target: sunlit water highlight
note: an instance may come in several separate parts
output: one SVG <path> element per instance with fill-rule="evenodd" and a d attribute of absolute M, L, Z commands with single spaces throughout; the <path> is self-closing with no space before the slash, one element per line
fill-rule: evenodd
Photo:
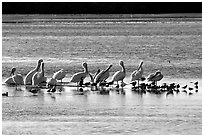
<path fill-rule="evenodd" d="M 190 81 L 199 81 L 199 92 L 191 91 L 194 95 L 188 96 L 189 90 L 187 94 L 180 90 L 180 93 L 168 96 L 166 96 L 166 93 L 158 95 L 148 93 L 144 94 L 140 94 L 131 90 L 131 86 L 129 85 L 125 86 L 123 90 L 110 89 L 109 95 L 102 95 L 97 91 L 90 91 L 90 88 L 84 88 L 84 94 L 78 94 L 75 87 L 63 87 L 62 92 L 58 93 L 50 94 L 46 92 L 46 89 L 42 89 L 36 96 L 26 90 L 22 85 L 21 91 L 16 91 L 14 87 L 8 87 L 3 84 L 2 91 L 4 92 L 9 91 L 9 97 L 2 97 L 2 116 L 3 120 L 2 127 L 3 134 L 186 134 L 202 134 L 202 94 L 201 79 L 164 79 L 162 80 L 168 83 L 175 82 L 181 85 L 189 84 L 187 85 L 192 86 L 194 85 Z"/>

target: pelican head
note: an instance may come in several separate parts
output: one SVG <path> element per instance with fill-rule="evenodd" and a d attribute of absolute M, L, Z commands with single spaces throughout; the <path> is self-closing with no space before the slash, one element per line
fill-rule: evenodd
<path fill-rule="evenodd" d="M 114 65 L 110 64 L 107 70 L 108 70 Z"/>
<path fill-rule="evenodd" d="M 161 74 L 161 72 L 162 71 L 158 70 L 154 73 L 157 75 L 157 74 Z"/>
<path fill-rule="evenodd" d="M 43 62 L 43 59 L 39 59 L 38 62 L 38 64 L 42 64 L 40 63 Z"/>
<path fill-rule="evenodd" d="M 43 62 L 43 59 L 39 59 L 38 61 L 36 70 L 38 71 L 42 62 Z"/>
<path fill-rule="evenodd" d="M 124 66 L 124 62 L 121 60 L 120 59 L 119 64 L 122 66 Z"/>
<path fill-rule="evenodd" d="M 88 72 L 88 67 L 86 62 L 83 62 L 82 65 L 82 67 L 84 67 L 86 72 Z"/>
<path fill-rule="evenodd" d="M 137 70 L 139 70 L 141 67 L 142 69 L 143 61 L 141 61 L 139 66 Z"/>
<path fill-rule="evenodd" d="M 15 74 L 13 73 L 17 70 L 16 69 L 14 66 L 11 70 L 10 76 L 13 75 Z"/>
<path fill-rule="evenodd" d="M 44 62 L 41 63 L 41 68 L 44 69 Z"/>

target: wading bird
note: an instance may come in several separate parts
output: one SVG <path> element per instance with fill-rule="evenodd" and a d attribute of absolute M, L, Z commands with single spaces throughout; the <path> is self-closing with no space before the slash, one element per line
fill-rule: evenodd
<path fill-rule="evenodd" d="M 124 79 L 126 75 L 126 71 L 124 65 L 124 63 L 121 59 L 119 62 L 120 67 L 121 65 L 122 70 L 120 71 L 115 72 L 115 73 L 112 78 L 113 83 L 115 80 L 117 83 L 117 87 L 119 87 L 118 81 L 121 81 L 123 84 L 123 79 Z"/>
<path fill-rule="evenodd" d="M 134 71 L 131 75 L 131 82 L 138 80 L 138 88 L 139 86 L 139 80 L 141 80 L 143 74 L 143 70 L 142 65 L 143 65 L 143 61 L 142 60 L 137 70 Z"/>
<path fill-rule="evenodd" d="M 111 66 L 110 64 L 106 70 L 103 70 L 99 73 L 97 75 L 94 80 L 94 83 L 97 83 L 95 84 L 103 82 L 107 79 L 108 79 L 109 75 L 110 77 L 110 72 L 109 71 L 112 66 L 112 63 Z"/>
<path fill-rule="evenodd" d="M 36 85 L 40 86 L 38 85 L 44 81 L 44 64 L 42 61 L 41 66 L 41 71 L 39 72 L 37 72 L 33 75 L 32 80 L 32 85 Z"/>
<path fill-rule="evenodd" d="M 32 78 L 35 73 L 38 72 L 39 69 L 41 64 L 43 61 L 42 59 L 39 59 L 37 63 L 37 64 L 36 68 L 32 70 L 25 76 L 24 80 L 24 84 L 27 85 L 32 84 Z"/>
<path fill-rule="evenodd" d="M 53 78 L 49 79 L 51 80 L 48 80 L 47 85 L 47 87 L 51 87 L 52 86 L 57 85 L 57 80 Z"/>
<path fill-rule="evenodd" d="M 85 69 L 83 70 L 85 71 L 76 73 L 71 77 L 70 82 L 77 83 L 77 87 L 80 81 L 85 79 L 88 74 L 88 70 L 87 63 L 85 62 L 81 64 L 83 65 L 81 66 Z"/>
<path fill-rule="evenodd" d="M 187 88 L 187 85 L 186 85 L 181 88 L 185 89 Z"/>
<path fill-rule="evenodd" d="M 62 69 L 54 73 L 52 78 L 57 80 L 61 80 L 61 84 L 62 83 L 62 79 L 66 76 L 66 72 Z"/>
<path fill-rule="evenodd" d="M 4 93 L 2 93 L 2 96 L 8 96 L 8 92 Z"/>
<path fill-rule="evenodd" d="M 91 79 L 91 84 L 93 85 L 97 85 L 95 84 L 94 84 L 94 80 L 96 76 L 100 73 L 100 69 L 99 68 L 95 74 L 90 74 L 89 72 L 89 75 Z"/>
<path fill-rule="evenodd" d="M 23 76 L 20 74 L 15 74 L 16 68 L 13 67 L 10 74 L 11 77 L 6 80 L 5 83 L 9 84 L 12 85 L 10 84 L 16 85 L 16 90 L 18 85 L 23 85 L 24 84 L 23 80 Z"/>
<path fill-rule="evenodd" d="M 160 70 L 159 70 L 154 73 L 150 74 L 147 78 L 148 81 L 152 81 L 156 83 L 156 87 L 157 85 L 157 81 L 160 81 L 163 77 L 163 76 Z"/>

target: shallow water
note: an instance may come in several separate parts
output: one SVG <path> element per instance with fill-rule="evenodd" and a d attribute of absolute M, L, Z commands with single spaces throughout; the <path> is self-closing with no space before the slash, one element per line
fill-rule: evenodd
<path fill-rule="evenodd" d="M 190 82 L 193 81 L 199 81 L 199 85 L 198 92 L 192 91 L 193 95 L 190 96 L 180 90 L 180 93 L 169 96 L 165 94 L 157 95 L 148 93 L 144 94 L 140 94 L 131 90 L 131 85 L 126 85 L 123 90 L 121 89 L 117 90 L 111 87 L 109 94 L 102 95 L 97 91 L 90 91 L 90 88 L 84 88 L 84 95 L 77 94 L 76 87 L 63 87 L 62 92 L 58 93 L 50 94 L 46 92 L 46 89 L 42 89 L 36 96 L 26 90 L 22 85 L 21 91 L 16 91 L 14 87 L 8 87 L 4 85 L 1 87 L 3 92 L 9 91 L 9 97 L 2 97 L 2 128 L 3 134 L 177 134 L 181 135 L 194 134 L 202 134 L 202 94 L 201 79 L 168 79 L 166 78 L 161 81 L 169 83 L 174 82 L 179 83 L 182 87 L 186 84 L 193 86 Z M 188 93 L 191 91 L 187 90 Z"/>

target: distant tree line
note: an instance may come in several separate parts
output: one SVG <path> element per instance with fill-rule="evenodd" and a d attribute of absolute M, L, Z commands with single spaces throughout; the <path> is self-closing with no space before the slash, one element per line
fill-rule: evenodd
<path fill-rule="evenodd" d="M 5 14 L 141 14 L 146 13 L 150 14 L 165 13 L 202 13 L 202 2 L 3 2 L 2 5 L 2 13 Z"/>

